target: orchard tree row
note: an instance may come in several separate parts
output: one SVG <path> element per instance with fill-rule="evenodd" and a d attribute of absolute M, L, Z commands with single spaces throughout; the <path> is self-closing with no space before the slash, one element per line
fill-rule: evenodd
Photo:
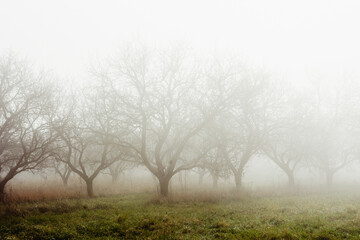
<path fill-rule="evenodd" d="M 10 54 L 1 57 L 0 64 L 0 197 L 4 197 L 6 184 L 21 172 L 35 172 L 54 167 L 66 185 L 70 173 L 76 174 L 85 180 L 88 196 L 94 196 L 93 185 L 94 179 L 102 172 L 109 170 L 115 181 L 122 170 L 140 165 L 145 167 L 158 179 L 161 195 L 168 195 L 169 182 L 174 175 L 184 170 L 201 169 L 209 173 L 216 179 L 232 174 L 236 189 L 241 189 L 244 168 L 252 157 L 258 154 L 268 158 L 279 166 L 288 177 L 289 185 L 293 186 L 296 180 L 294 173 L 298 167 L 318 168 L 326 174 L 327 185 L 331 185 L 334 174 L 350 163 L 359 159 L 360 128 L 360 88 L 355 81 L 348 78 L 311 83 L 297 84 L 279 79 L 262 70 L 247 66 L 236 57 L 202 57 L 183 47 L 174 47 L 163 49 L 134 46 L 127 46 L 108 61 L 91 68 L 84 85 L 79 88 L 64 86 L 45 73 L 35 71 L 30 64 Z"/>

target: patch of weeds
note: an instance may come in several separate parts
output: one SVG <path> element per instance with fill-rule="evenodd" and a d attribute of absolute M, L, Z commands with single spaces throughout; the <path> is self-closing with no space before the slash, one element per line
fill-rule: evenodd
<path fill-rule="evenodd" d="M 312 235 L 312 239 L 317 240 L 330 240 L 337 239 L 332 236 L 326 233 L 320 233 L 322 234 L 317 234 L 313 236 Z"/>
<path fill-rule="evenodd" d="M 98 209 L 102 210 L 101 209 L 103 210 L 110 209 L 113 207 L 111 205 L 107 204 L 97 203 L 92 209 L 98 210 Z"/>
<path fill-rule="evenodd" d="M 224 220 L 222 220 L 218 222 L 212 227 L 217 228 L 226 228 L 230 226 L 231 225 Z"/>
<path fill-rule="evenodd" d="M 119 217 L 118 215 L 117 222 L 120 224 L 124 224 L 128 218 L 128 216 L 126 215 L 120 215 Z"/>
<path fill-rule="evenodd" d="M 66 229 L 60 229 L 48 226 L 36 225 L 29 227 L 21 234 L 19 235 L 23 237 L 23 239 L 29 239 L 46 240 L 53 239 L 58 240 L 73 239 L 78 235 L 74 232 L 72 232 Z"/>
<path fill-rule="evenodd" d="M 278 233 L 274 232 L 266 232 L 262 237 L 262 239 L 277 240 L 294 240 L 299 238 L 287 232 L 282 232 Z"/>
<path fill-rule="evenodd" d="M 86 211 L 83 211 L 80 216 L 81 216 L 82 219 L 84 219 L 88 218 L 89 215 L 88 214 Z"/>
<path fill-rule="evenodd" d="M 268 224 L 275 226 L 279 226 L 285 222 L 284 220 L 278 217 L 274 217 L 270 218 L 268 222 L 270 223 Z"/>
<path fill-rule="evenodd" d="M 118 224 L 110 222 L 89 221 L 85 224 L 77 225 L 76 230 L 79 234 L 87 236 L 96 237 L 112 236 L 114 237 L 119 236 L 119 233 L 122 232 L 121 229 Z"/>
<path fill-rule="evenodd" d="M 349 214 L 354 215 L 358 213 L 358 210 L 356 208 L 352 207 L 347 207 L 345 210 L 345 212 Z"/>
<path fill-rule="evenodd" d="M 9 205 L 5 207 L 5 210 L 3 214 L 3 218 L 5 216 L 10 216 L 21 217 L 27 214 L 28 212 L 28 211 L 20 209 L 17 205 Z"/>
<path fill-rule="evenodd" d="M 150 231 L 152 231 L 156 228 L 155 224 L 156 225 L 154 220 L 152 219 L 144 219 L 141 223 L 139 227 L 142 229 Z"/>
<path fill-rule="evenodd" d="M 190 229 L 192 228 L 188 226 L 184 226 L 182 230 L 182 233 L 185 234 L 190 233 L 192 229 Z"/>
<path fill-rule="evenodd" d="M 71 212 L 76 210 L 75 206 L 71 206 L 67 203 L 63 202 L 57 202 L 54 209 L 52 210 L 53 212 L 58 214 L 67 213 Z"/>

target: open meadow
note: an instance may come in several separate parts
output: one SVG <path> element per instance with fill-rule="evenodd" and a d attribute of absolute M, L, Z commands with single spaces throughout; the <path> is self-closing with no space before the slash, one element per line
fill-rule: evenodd
<path fill-rule="evenodd" d="M 80 198 L 23 202 L 14 202 L 1 205 L 0 228 L 0 239 L 157 239 L 360 239 L 360 193 L 323 193 L 304 195 L 289 194 L 256 196 L 249 193 L 235 194 L 231 192 L 211 192 L 190 193 L 162 198 L 150 193 L 127 194 L 93 198 Z"/>

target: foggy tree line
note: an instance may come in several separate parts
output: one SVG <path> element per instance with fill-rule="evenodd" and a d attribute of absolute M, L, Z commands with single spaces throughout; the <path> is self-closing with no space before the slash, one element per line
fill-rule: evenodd
<path fill-rule="evenodd" d="M 280 80 L 263 70 L 248 66 L 235 57 L 201 57 L 182 47 L 171 47 L 167 49 L 143 47 L 125 47 L 107 62 L 91 68 L 86 84 L 79 89 L 66 88 L 55 83 L 47 73 L 36 71 L 30 64 L 11 54 L 2 56 L 0 62 L 0 197 L 4 197 L 6 184 L 22 172 L 37 172 L 53 167 L 66 186 L 70 174 L 76 174 L 86 183 L 88 196 L 94 196 L 93 185 L 94 179 L 101 173 L 108 172 L 115 182 L 122 171 L 139 166 L 144 166 L 158 179 L 161 195 L 168 195 L 169 183 L 173 176 L 181 171 L 197 170 L 201 176 L 209 172 L 215 186 L 219 178 L 232 177 L 237 190 L 242 189 L 242 180 L 248 162 L 256 156 L 263 156 L 274 162 L 286 175 L 290 186 L 294 186 L 296 179 L 295 171 L 300 167 L 319 169 L 325 173 L 327 185 L 331 185 L 334 174 L 349 164 L 359 159 L 359 100 L 356 92 L 360 89 L 355 80 L 347 79 L 329 80 L 297 86 Z"/>

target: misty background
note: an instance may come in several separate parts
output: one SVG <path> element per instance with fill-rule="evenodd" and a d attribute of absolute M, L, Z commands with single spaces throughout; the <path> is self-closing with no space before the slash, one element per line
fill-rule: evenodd
<path fill-rule="evenodd" d="M 326 152 L 325 159 L 333 159 L 335 168 L 340 167 L 333 177 L 333 185 L 360 187 L 359 120 L 360 35 L 358 30 L 360 21 L 360 3 L 356 1 L 208 1 L 58 1 L 5 1 L 0 2 L 0 52 L 4 59 L 11 54 L 21 61 L 25 60 L 33 72 L 46 75 L 51 85 L 61 90 L 55 90 L 55 102 L 61 102 L 61 106 L 71 109 L 71 93 L 80 96 L 76 107 L 93 103 L 84 103 L 94 95 L 96 100 L 112 96 L 111 89 L 127 96 L 133 94 L 134 89 L 126 89 L 126 83 L 113 86 L 110 79 L 124 78 L 120 69 L 131 69 L 131 62 L 141 62 L 139 58 L 149 51 L 149 70 L 156 79 L 159 67 L 171 63 L 173 58 L 185 62 L 183 72 L 186 77 L 196 72 L 204 75 L 201 79 L 207 79 L 208 75 L 221 79 L 224 68 L 230 77 L 211 85 L 212 89 L 202 95 L 209 105 L 219 100 L 214 92 L 222 92 L 221 86 L 234 94 L 239 93 L 236 83 L 242 79 L 251 79 L 241 89 L 250 93 L 253 86 L 260 86 L 254 101 L 262 105 L 250 104 L 255 109 L 271 109 L 266 116 L 256 112 L 256 125 L 263 135 L 258 138 L 270 144 L 261 143 L 244 167 L 242 185 L 250 189 L 263 186 L 288 186 L 288 176 L 271 158 L 274 145 L 290 150 L 295 154 L 287 158 L 294 160 L 299 155 L 299 162 L 294 171 L 296 186 L 325 186 L 327 174 L 317 163 L 320 155 Z M 119 178 L 118 183 L 128 189 L 134 189 L 136 185 L 148 184 L 157 189 L 158 181 L 138 158 Z M 17 175 L 9 182 L 16 189 L 16 183 L 32 182 L 61 181 L 52 168 L 47 166 L 36 172 L 25 171 Z M 199 163 L 189 168 L 173 176 L 171 181 L 182 189 L 186 178 L 187 187 L 199 185 Z M 216 166 L 219 176 L 217 185 L 235 189 L 234 177 L 223 162 Z M 282 119 L 282 113 L 291 118 L 279 123 L 295 131 L 283 138 L 281 127 L 275 134 L 265 127 L 270 122 Z M 111 177 L 103 168 L 94 184 L 107 185 L 111 184 Z M 208 187 L 214 186 L 214 178 L 208 168 L 204 174 L 204 184 Z M 201 132 L 191 144 L 205 143 L 202 139 L 216 139 Z M 150 93 L 154 95 L 164 87 L 155 82 Z M 191 158 L 203 145 L 195 149 L 188 150 L 186 157 Z M 226 123 L 226 116 L 215 121 L 228 127 L 234 125 Z M 85 185 L 73 172 L 70 180 Z M 340 124 L 330 124 L 338 115 Z M 71 133 L 68 139 L 73 139 L 79 134 Z M 131 159 L 135 157 L 126 155 L 119 159 Z M 191 83 L 186 82 L 186 89 L 192 89 Z M 302 128 L 292 125 L 299 120 Z M 208 151 L 210 158 L 218 154 Z M 223 106 L 231 107 L 235 100 Z M 129 64 L 121 65 L 126 57 Z M 94 147 L 96 155 L 102 151 Z M 109 105 L 119 106 L 119 102 L 114 102 Z M 201 66 L 196 70 L 192 69 L 197 64 Z M 270 103 L 279 106 L 272 109 Z M 220 159 L 226 158 L 222 151 Z M 201 93 L 201 86 L 195 86 Z M 97 93 L 94 89 L 104 89 Z M 189 109 L 184 101 L 184 109 Z"/>

